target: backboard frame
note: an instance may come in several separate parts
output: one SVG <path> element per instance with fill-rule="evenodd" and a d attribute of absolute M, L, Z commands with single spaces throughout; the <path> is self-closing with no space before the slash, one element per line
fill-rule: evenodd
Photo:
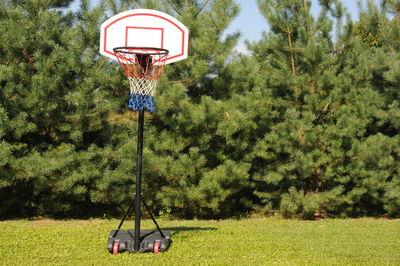
<path fill-rule="evenodd" d="M 136 9 L 123 12 L 113 16 L 101 24 L 100 49 L 100 53 L 112 59 L 117 60 L 113 48 L 122 46 L 149 47 L 153 47 L 162 49 L 166 49 L 170 52 L 165 64 L 167 64 L 186 59 L 188 55 L 188 50 L 189 30 L 179 21 L 175 18 L 159 11 L 147 9 Z"/>

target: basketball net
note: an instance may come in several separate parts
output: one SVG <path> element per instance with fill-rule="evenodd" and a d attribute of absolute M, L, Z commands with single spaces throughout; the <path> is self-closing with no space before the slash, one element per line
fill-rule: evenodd
<path fill-rule="evenodd" d="M 123 47 L 114 48 L 114 52 L 121 66 L 128 77 L 130 85 L 130 98 L 128 108 L 134 110 L 147 110 L 151 112 L 155 112 L 154 96 L 156 89 L 157 80 L 160 77 L 165 66 L 165 62 L 168 55 L 168 51 L 164 49 L 151 48 Z"/>

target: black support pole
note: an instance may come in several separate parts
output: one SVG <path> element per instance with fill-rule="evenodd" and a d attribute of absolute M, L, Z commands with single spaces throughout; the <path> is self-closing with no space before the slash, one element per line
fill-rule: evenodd
<path fill-rule="evenodd" d="M 141 211 L 141 201 L 142 203 L 141 194 L 142 171 L 142 162 L 143 144 L 143 140 L 144 118 L 144 110 L 139 110 L 138 126 L 137 137 L 137 168 L 136 183 L 135 216 L 135 223 L 134 246 L 134 251 L 138 252 L 140 249 L 140 231 Z"/>

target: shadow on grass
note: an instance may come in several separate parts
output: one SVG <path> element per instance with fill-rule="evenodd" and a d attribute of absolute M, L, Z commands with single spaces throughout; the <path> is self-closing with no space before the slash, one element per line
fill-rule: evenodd
<path fill-rule="evenodd" d="M 170 231 L 172 236 L 178 235 L 178 234 L 186 232 L 192 232 L 209 231 L 215 231 L 218 229 L 214 227 L 165 227 L 167 228 L 162 227 L 161 229 L 166 231 Z"/>

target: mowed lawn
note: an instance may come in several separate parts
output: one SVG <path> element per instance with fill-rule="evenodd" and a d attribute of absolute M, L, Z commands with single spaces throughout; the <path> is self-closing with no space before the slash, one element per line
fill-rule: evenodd
<path fill-rule="evenodd" d="M 189 221 L 177 221 L 159 220 L 160 225 L 171 231 L 173 242 L 168 252 L 155 255 L 151 253 L 139 254 L 126 253 L 113 255 L 107 251 L 106 246 L 109 230 L 115 229 L 119 222 L 118 220 L 68 220 L 64 221 L 52 220 L 16 220 L 0 222 L 0 265 L 7 265 L 202 265 L 340 265 L 400 265 L 400 220 L 372 219 L 330 219 L 315 221 L 287 220 L 275 218 L 254 218 L 252 219 L 212 221 L 197 220 Z M 144 220 L 142 228 L 152 228 L 151 220 Z M 133 221 L 125 222 L 124 228 L 133 228 Z"/>

